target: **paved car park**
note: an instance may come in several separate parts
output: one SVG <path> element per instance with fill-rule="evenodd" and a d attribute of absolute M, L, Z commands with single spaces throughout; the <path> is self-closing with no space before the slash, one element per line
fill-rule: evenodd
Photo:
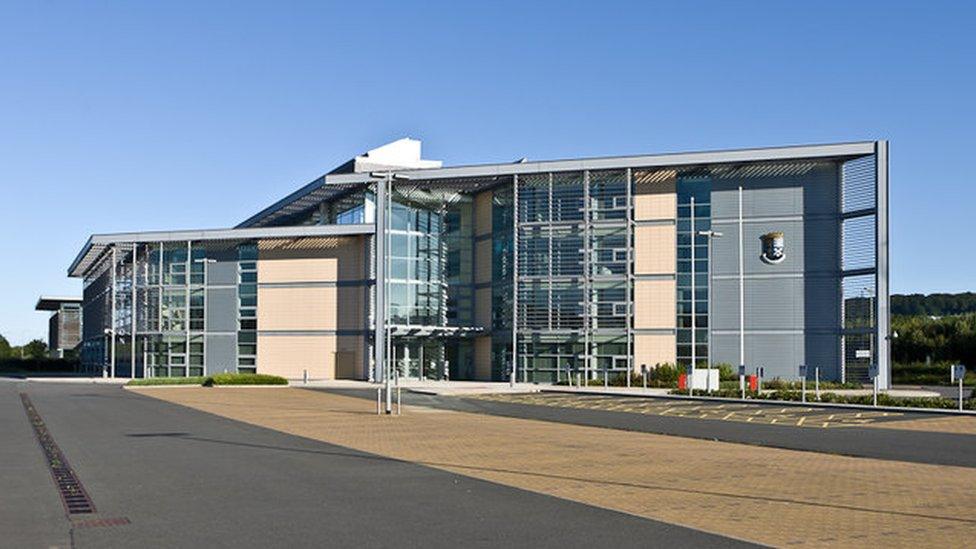
<path fill-rule="evenodd" d="M 762 404 L 719 402 L 715 403 L 701 401 L 604 396 L 558 394 L 553 393 L 491 394 L 472 397 L 499 402 L 632 413 L 714 420 L 814 428 L 837 428 L 866 425 L 877 422 L 905 420 L 905 414 L 898 412 L 854 410 L 808 406 L 782 406 Z"/>
<path fill-rule="evenodd" d="M 332 546 L 387 547 L 527 546 L 558 547 L 609 545 L 625 547 L 646 546 L 650 540 L 666 545 L 731 547 L 748 545 L 730 538 L 507 485 L 406 460 L 395 459 L 234 420 L 108 385 L 11 382 L 0 380 L 0 547 L 311 547 Z M 69 508 L 61 496 L 20 394 L 26 396 L 60 453 L 59 476 L 68 464 L 93 505 L 90 513 Z M 298 392 L 290 389 L 240 389 L 235 393 L 245 408 Z M 302 415 L 304 410 L 279 400 L 272 409 L 256 408 L 269 417 Z M 372 415 L 352 409 L 340 418 L 355 425 Z M 181 389 L 155 389 L 160 397 L 165 392 Z"/>

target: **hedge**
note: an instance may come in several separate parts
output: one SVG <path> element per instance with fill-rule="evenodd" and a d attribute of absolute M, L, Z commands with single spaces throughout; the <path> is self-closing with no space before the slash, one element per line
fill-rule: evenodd
<path fill-rule="evenodd" d="M 136 386 L 179 385 L 200 385 L 205 387 L 239 385 L 287 385 L 288 381 L 284 378 L 278 376 L 263 374 L 248 374 L 225 373 L 208 376 L 174 377 L 161 377 L 130 380 L 126 385 Z"/>
<path fill-rule="evenodd" d="M 264 374 L 248 374 L 225 373 L 208 376 L 203 382 L 203 386 L 209 387 L 214 386 L 239 385 L 287 385 L 288 381 L 284 378 L 279 376 Z"/>

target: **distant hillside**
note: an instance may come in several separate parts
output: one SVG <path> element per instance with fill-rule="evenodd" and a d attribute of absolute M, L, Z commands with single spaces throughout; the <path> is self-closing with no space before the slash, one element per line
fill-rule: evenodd
<path fill-rule="evenodd" d="M 916 315 L 939 316 L 953 315 L 969 313 L 976 313 L 976 293 L 970 292 L 950 294 L 939 293 L 926 295 L 920 294 L 911 294 L 905 295 L 895 294 L 891 295 L 891 314 L 896 315 L 905 315 L 912 316 Z"/>

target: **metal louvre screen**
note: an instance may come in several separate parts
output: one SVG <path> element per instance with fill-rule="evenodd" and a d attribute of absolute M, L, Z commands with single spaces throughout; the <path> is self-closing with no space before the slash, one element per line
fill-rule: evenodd
<path fill-rule="evenodd" d="M 877 247 L 877 204 L 876 155 L 870 155 L 842 163 L 841 171 L 842 180 L 841 235 L 842 303 L 842 335 L 843 377 L 844 381 L 869 382 L 869 366 L 878 363 L 877 342 L 877 320 L 876 315 L 878 294 L 877 279 L 878 274 Z"/>
<path fill-rule="evenodd" d="M 630 336 L 631 294 L 629 283 L 630 211 L 628 170 L 611 170 L 533 174 L 519 177 L 517 193 L 517 243 L 516 298 L 517 373 L 520 381 L 559 382 L 577 375 L 592 379 L 602 376 L 625 375 L 631 366 Z"/>

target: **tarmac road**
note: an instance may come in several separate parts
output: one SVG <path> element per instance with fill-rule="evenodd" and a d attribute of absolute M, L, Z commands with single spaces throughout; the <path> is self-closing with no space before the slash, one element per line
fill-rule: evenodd
<path fill-rule="evenodd" d="M 185 547 L 353 546 L 454 547 L 460 546 L 571 547 L 613 546 L 728 547 L 749 545 L 740 541 L 534 493 L 248 425 L 135 394 L 114 386 L 0 380 L 0 547 L 117 547 L 152 546 Z M 96 513 L 67 515 L 19 395 L 26 394 L 96 507 Z"/>

